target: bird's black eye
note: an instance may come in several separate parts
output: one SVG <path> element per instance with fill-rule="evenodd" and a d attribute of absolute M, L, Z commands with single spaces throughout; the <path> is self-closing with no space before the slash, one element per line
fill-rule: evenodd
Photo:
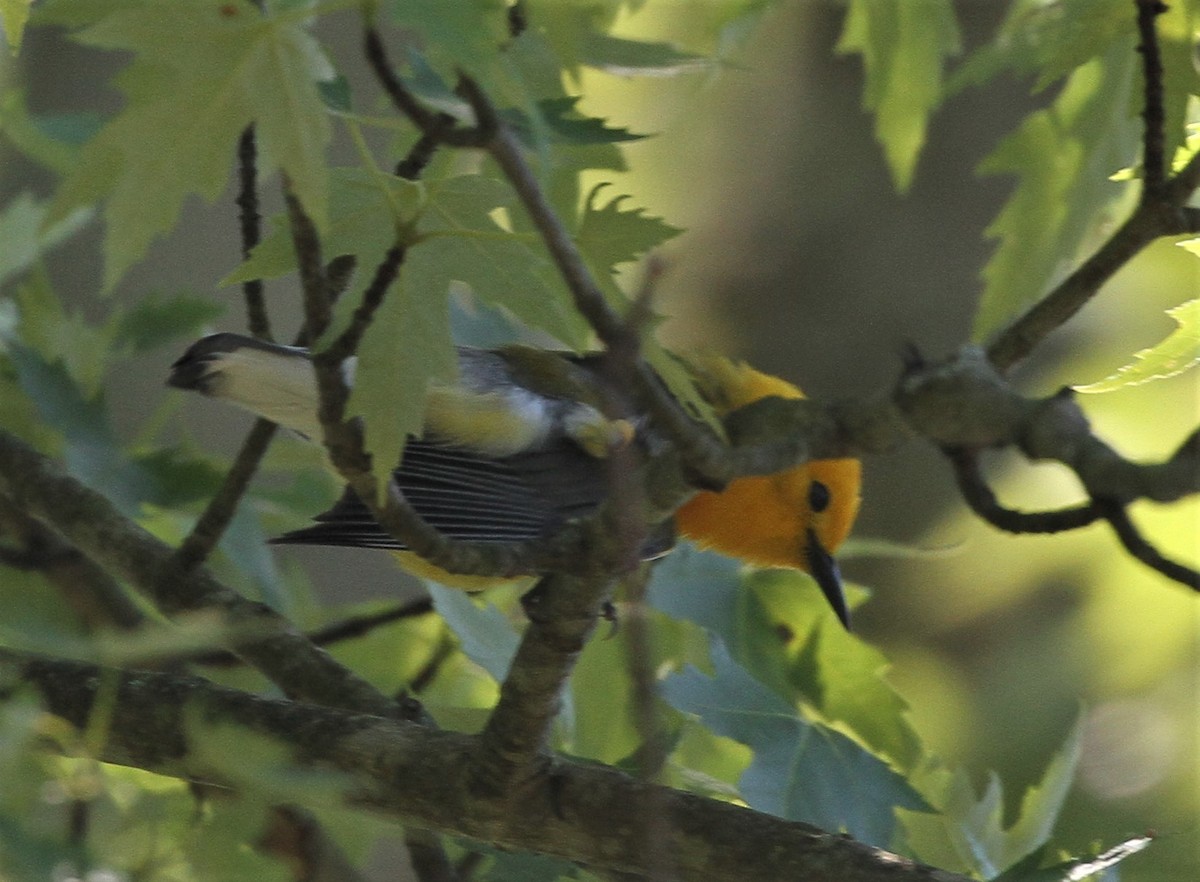
<path fill-rule="evenodd" d="M 823 512 L 829 505 L 831 501 L 831 495 L 828 487 L 823 483 L 814 479 L 810 485 L 808 495 L 808 501 L 810 509 L 815 513 Z"/>

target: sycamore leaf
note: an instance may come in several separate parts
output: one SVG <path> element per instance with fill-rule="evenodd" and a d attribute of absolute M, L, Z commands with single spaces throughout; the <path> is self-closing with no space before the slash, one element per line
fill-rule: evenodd
<path fill-rule="evenodd" d="M 1051 282 L 1064 275 L 1090 234 L 1111 219 L 1111 206 L 1129 187 L 1110 182 L 1111 173 L 1129 163 L 1137 148 L 1140 124 L 1131 112 L 1136 81 L 1136 55 L 1131 37 L 1117 41 L 1105 55 L 1074 71 L 1051 107 L 1034 112 L 978 167 L 981 174 L 1011 173 L 1019 177 L 1016 190 L 986 233 L 1001 242 L 984 271 L 985 287 L 974 323 L 973 338 L 981 341 L 1044 294 Z"/>
<path fill-rule="evenodd" d="M 441 278 L 463 282 L 485 303 L 504 308 L 528 325 L 545 331 L 567 346 L 578 349 L 586 345 L 589 329 L 577 312 L 563 282 L 535 233 L 509 232 L 496 221 L 494 213 L 497 209 L 518 210 L 512 191 L 498 180 L 469 175 L 450 178 L 429 186 L 429 202 L 417 228 L 424 241 L 412 250 L 418 252 L 438 243 Z"/>
<path fill-rule="evenodd" d="M 105 284 L 109 288 L 146 250 L 151 241 L 174 227 L 185 197 L 195 193 L 212 202 L 227 182 L 237 140 L 247 125 L 254 122 L 265 162 L 279 165 L 320 230 L 327 227 L 327 185 L 324 152 L 329 136 L 329 121 L 314 81 L 332 77 L 328 64 L 304 26 L 286 17 L 267 17 L 246 1 L 182 0 L 170 3 L 125 2 L 75 37 L 85 44 L 133 53 L 134 60 L 119 79 L 129 103 L 84 148 L 75 171 L 65 180 L 55 200 L 52 221 L 81 205 L 103 200 L 107 226 Z"/>
<path fill-rule="evenodd" d="M 483 669 L 498 683 L 504 682 L 521 637 L 506 616 L 493 604 L 477 601 L 464 591 L 443 586 L 428 580 L 426 585 L 438 614 L 442 617 L 458 639 L 464 654 Z"/>
<path fill-rule="evenodd" d="M 446 70 L 461 69 L 477 75 L 494 62 L 509 37 L 506 3 L 502 0 L 456 0 L 450 3 L 443 0 L 393 0 L 390 4 L 393 17 L 402 27 L 410 28 L 421 34 L 426 50 L 438 52 L 438 60 Z"/>
<path fill-rule="evenodd" d="M 640 140 L 648 136 L 633 133 L 625 128 L 608 126 L 605 119 L 587 116 L 575 110 L 579 97 L 562 96 L 537 102 L 540 120 L 546 127 L 554 141 L 575 145 L 608 144 Z M 502 110 L 501 115 L 514 131 L 528 143 L 536 144 L 530 136 L 531 125 L 527 116 L 515 109 Z"/>
<path fill-rule="evenodd" d="M 7 43 L 14 55 L 18 53 L 20 49 L 25 25 L 29 17 L 32 0 L 0 0 L 0 22 L 6 38 Z"/>
<path fill-rule="evenodd" d="M 590 257 L 593 264 L 608 270 L 620 263 L 635 260 L 657 246 L 679 234 L 681 230 L 664 222 L 661 218 L 647 216 L 642 208 L 623 210 L 621 206 L 630 197 L 623 195 L 615 196 L 602 206 L 598 204 L 601 191 L 610 184 L 602 183 L 595 186 L 587 196 L 577 235 L 578 246 Z"/>
<path fill-rule="evenodd" d="M 773 649 L 786 681 L 787 694 L 808 699 L 826 720 L 844 723 L 876 753 L 890 760 L 898 769 L 912 769 L 921 758 L 920 740 L 908 721 L 908 704 L 884 678 L 889 664 L 882 652 L 845 630 L 826 609 L 827 605 L 807 574 L 782 570 L 761 570 L 748 575 L 743 584 L 741 609 L 753 603 L 765 621 L 746 639 L 761 650 Z"/>
<path fill-rule="evenodd" d="M 904 192 L 910 184 L 917 159 L 924 143 L 928 117 L 941 100 L 941 78 L 944 58 L 960 51 L 959 34 L 950 0 L 909 0 L 899 3 L 852 0 L 837 50 L 843 53 L 856 52 L 862 54 L 866 75 L 864 103 L 876 116 L 875 136 L 883 146 L 896 188 Z"/>
<path fill-rule="evenodd" d="M 844 830 L 861 841 L 887 848 L 896 828 L 895 807 L 921 811 L 928 807 L 899 775 L 848 737 L 802 718 L 795 709 L 740 668 L 719 640 L 714 640 L 711 653 L 715 676 L 707 677 L 692 667 L 663 681 L 662 696 L 675 708 L 696 715 L 714 732 L 752 747 L 755 757 L 739 781 L 739 790 L 751 807 L 790 819 L 811 823 L 828 830 Z"/>
<path fill-rule="evenodd" d="M 1134 360 L 1103 379 L 1089 384 L 1074 386 L 1076 391 L 1090 393 L 1106 392 L 1176 376 L 1200 363 L 1200 298 L 1167 310 L 1168 314 L 1179 326 L 1155 346 L 1134 353 Z"/>
<path fill-rule="evenodd" d="M 382 490 L 399 462 L 407 436 L 421 434 L 428 385 L 433 379 L 452 380 L 458 368 L 450 332 L 447 300 L 453 263 L 448 261 L 446 240 L 434 240 L 409 249 L 398 278 L 384 298 L 362 340 L 354 386 L 347 408 L 348 415 L 365 418 L 364 444 L 372 457 L 372 470 Z"/>
<path fill-rule="evenodd" d="M 364 169 L 344 167 L 332 169 L 330 177 L 330 231 L 322 240 L 323 254 L 327 257 L 348 254 L 357 256 L 361 267 L 374 267 L 396 241 L 398 229 L 414 220 L 424 197 L 424 185 Z M 272 218 L 269 232 L 245 261 L 221 281 L 222 286 L 250 280 L 275 278 L 296 269 L 296 257 L 287 216 L 281 214 Z"/>
<path fill-rule="evenodd" d="M 42 225 L 47 209 L 46 205 L 35 200 L 31 194 L 24 192 L 19 194 L 7 205 L 0 209 L 0 284 L 28 269 L 46 252 L 79 230 L 92 217 L 92 212 L 85 208 L 78 209 L 58 222 L 49 226 Z"/>
<path fill-rule="evenodd" d="M 1127 0 L 1063 0 L 1051 4 L 1023 0 L 1012 4 L 994 39 L 978 48 L 946 81 L 946 94 L 953 94 L 967 86 L 984 84 L 1006 70 L 1037 75 L 1035 91 L 1041 90 L 1109 49 L 1113 42 L 1128 34 L 1133 25 L 1133 13 Z"/>
<path fill-rule="evenodd" d="M 1008 828 L 1004 827 L 1005 800 L 1001 784 L 994 774 L 990 776 L 983 794 L 977 796 L 968 772 L 961 769 L 945 776 L 935 802 L 942 804 L 943 816 L 932 821 L 948 839 L 966 865 L 985 878 L 992 878 L 1026 858 L 1047 842 L 1068 793 L 1080 757 L 1082 717 L 1069 734 L 1040 781 L 1028 789 L 1022 798 L 1016 818 Z M 919 824 L 926 827 L 931 819 L 920 817 Z"/>
<path fill-rule="evenodd" d="M 634 40 L 588 30 L 583 36 L 580 47 L 580 60 L 583 64 L 615 75 L 628 76 L 642 75 L 661 76 L 701 70 L 711 66 L 711 62 L 702 56 L 682 51 L 667 43 Z"/>
<path fill-rule="evenodd" d="M 1023 0 L 1012 5 L 995 38 L 980 48 L 946 80 L 947 96 L 968 86 L 984 84 L 1006 69 L 1036 76 L 1034 91 L 1040 91 L 1110 50 L 1114 43 L 1127 40 L 1135 28 L 1134 15 L 1128 0 L 1060 0 L 1051 4 L 1035 0 Z M 1167 3 L 1155 23 L 1163 66 L 1166 151 L 1168 156 L 1182 143 L 1189 96 L 1196 94 L 1200 81 L 1193 57 L 1197 10 L 1194 3 Z"/>
<path fill-rule="evenodd" d="M 93 113 L 84 113 L 49 115 L 32 115 L 29 111 L 23 93 L 13 89 L 0 99 L 0 134 L 25 156 L 60 176 L 65 175 L 72 171 L 76 163 L 80 146 L 96 134 L 101 126 L 100 117 Z"/>
<path fill-rule="evenodd" d="M 115 315 L 113 346 L 123 348 L 135 353 L 147 351 L 182 337 L 194 337 L 202 327 L 219 317 L 225 311 L 223 305 L 208 297 L 181 295 L 167 297 L 151 292 L 135 303 L 129 310 Z"/>

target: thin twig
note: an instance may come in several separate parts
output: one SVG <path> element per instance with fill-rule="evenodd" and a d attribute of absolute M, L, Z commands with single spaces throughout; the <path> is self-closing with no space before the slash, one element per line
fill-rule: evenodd
<path fill-rule="evenodd" d="M 309 632 L 308 639 L 314 646 L 327 647 L 348 640 L 360 638 L 379 628 L 395 622 L 428 614 L 433 611 L 432 603 L 427 597 L 403 603 L 376 613 L 351 617 Z M 180 656 L 172 656 L 171 661 L 215 667 L 229 667 L 243 665 L 244 661 L 234 654 L 224 650 L 211 650 Z"/>
<path fill-rule="evenodd" d="M 19 439 L 0 429 L 0 491 L 31 516 L 45 521 L 86 556 L 145 595 L 167 616 L 201 609 L 219 616 L 237 643 L 233 648 L 287 693 L 326 705 L 396 717 L 403 711 L 364 680 L 315 647 L 284 618 L 262 604 L 246 600 L 202 568 L 186 571 L 178 566 L 172 549 L 123 516 L 108 499 L 68 475 L 61 467 Z"/>
<path fill-rule="evenodd" d="M 55 586 L 89 629 L 112 627 L 128 630 L 141 626 L 145 617 L 120 584 L 77 547 L 37 518 L 33 517 L 6 495 L 0 494 L 0 531 L 20 547 L 5 550 L 5 565 L 37 568 L 51 585 Z"/>
<path fill-rule="evenodd" d="M 285 865 L 297 882 L 325 882 L 332 879 L 341 882 L 365 882 L 366 877 L 356 869 L 318 820 L 309 812 L 291 805 L 283 806 L 276 805 L 270 811 L 265 829 L 254 844 L 259 851 L 272 856 Z"/>
<path fill-rule="evenodd" d="M 1011 324 L 988 347 L 988 358 L 1003 373 L 1029 355 L 1042 339 L 1070 319 L 1099 292 L 1101 286 L 1138 253 L 1157 238 L 1190 232 L 1195 226 L 1195 218 L 1185 212 L 1185 204 L 1200 184 L 1200 154 L 1195 155 L 1179 173 L 1167 180 L 1163 150 L 1162 66 L 1153 21 L 1164 8 L 1158 0 L 1135 0 L 1142 40 L 1139 50 L 1142 54 L 1146 81 L 1144 114 L 1143 161 L 1145 167 L 1142 194 L 1137 208 L 1099 249 L 1056 287 Z"/>
<path fill-rule="evenodd" d="M 1200 591 L 1200 571 L 1191 568 L 1167 558 L 1142 536 L 1130 519 L 1124 506 L 1118 502 L 1108 499 L 1096 499 L 1095 503 L 1104 518 L 1112 527 L 1125 549 L 1136 559 L 1167 577 L 1195 591 Z"/>
<path fill-rule="evenodd" d="M 382 303 L 386 292 L 397 277 L 406 253 L 406 247 L 398 243 L 390 248 L 379 265 L 371 282 L 363 293 L 361 302 L 352 315 L 351 322 L 341 334 L 327 347 L 322 352 L 323 357 L 332 361 L 341 362 L 355 354 L 363 336 L 370 325 L 378 308 Z"/>
<path fill-rule="evenodd" d="M 240 210 L 239 215 L 243 260 L 248 259 L 252 251 L 261 241 L 261 219 L 257 189 L 257 150 L 254 126 L 250 125 L 243 131 L 238 143 L 238 161 L 240 189 L 235 201 Z M 254 337 L 268 341 L 272 339 L 264 295 L 264 287 L 261 279 L 250 279 L 242 283 L 243 296 L 246 305 L 248 329 Z"/>
<path fill-rule="evenodd" d="M 277 425 L 261 418 L 255 421 L 217 492 L 209 501 L 200 517 L 178 548 L 175 558 L 184 570 L 194 569 L 206 560 L 221 538 L 236 512 L 237 508 L 274 436 Z"/>
<path fill-rule="evenodd" d="M 473 787 L 486 794 L 520 793 L 526 783 L 543 776 L 550 761 L 547 749 L 550 726 L 560 710 L 562 692 L 575 662 L 594 629 L 612 585 L 607 574 L 584 580 L 550 573 L 521 599 L 529 622 L 501 688 L 500 697 L 480 735 L 472 771 Z"/>
<path fill-rule="evenodd" d="M 318 339 L 331 322 L 331 305 L 327 278 L 321 255 L 321 243 L 315 226 L 292 189 L 288 180 L 284 180 L 284 195 L 291 233 L 295 249 L 300 279 L 305 294 L 304 305 L 307 332 L 310 339 Z"/>
<path fill-rule="evenodd" d="M 394 72 L 381 37 L 373 27 L 367 27 L 364 37 L 365 53 L 372 70 L 397 109 L 408 118 L 424 133 L 449 146 L 460 147 L 479 147 L 486 143 L 491 135 L 482 124 L 478 128 L 462 127 L 446 124 L 447 115 L 427 108 L 407 88 Z"/>
<path fill-rule="evenodd" d="M 1143 200 L 1153 200 L 1158 198 L 1166 178 L 1163 66 L 1156 28 L 1156 18 L 1167 10 L 1167 6 L 1159 0 L 1135 0 L 1140 41 L 1137 50 L 1141 56 L 1144 84 L 1142 117 L 1144 122 L 1143 139 Z"/>
<path fill-rule="evenodd" d="M 1061 509 L 1036 512 L 1024 512 L 1007 508 L 1001 505 L 981 474 L 977 454 L 965 448 L 948 448 L 943 451 L 951 464 L 962 496 L 974 513 L 999 529 L 1016 534 L 1047 534 L 1079 529 L 1103 517 L 1094 504 L 1088 503 Z"/>

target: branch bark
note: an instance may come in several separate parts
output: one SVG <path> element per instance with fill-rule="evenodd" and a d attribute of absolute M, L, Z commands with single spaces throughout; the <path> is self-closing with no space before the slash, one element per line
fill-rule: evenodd
<path fill-rule="evenodd" d="M 325 782 L 330 767 L 345 774 L 330 794 L 344 804 L 388 819 L 492 843 L 500 847 L 553 855 L 604 871 L 645 875 L 655 859 L 650 848 L 667 850 L 680 882 L 777 882 L 782 879 L 876 882 L 967 882 L 964 876 L 928 867 L 834 834 L 741 807 L 640 782 L 608 767 L 562 761 L 527 783 L 519 799 L 475 790 L 467 772 L 479 738 L 429 729 L 420 725 L 296 702 L 258 698 L 192 678 L 145 672 L 110 672 L 118 680 L 112 725 L 98 759 L 225 786 L 229 776 L 192 749 L 211 724 L 232 724 L 274 739 L 291 751 L 298 769 L 321 770 Z M 100 668 L 71 662 L 49 661 L 0 649 L 0 662 L 15 680 L 37 690 L 51 712 L 84 727 L 102 679 Z M 641 835 L 649 806 L 663 814 L 667 839 L 648 846 Z"/>

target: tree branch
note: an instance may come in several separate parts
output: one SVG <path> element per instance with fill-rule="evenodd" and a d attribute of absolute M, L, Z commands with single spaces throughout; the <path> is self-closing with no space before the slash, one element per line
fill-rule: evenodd
<path fill-rule="evenodd" d="M 243 131 L 238 143 L 239 192 L 235 201 L 239 209 L 239 217 L 242 245 L 242 257 L 245 261 L 261 240 L 261 219 L 257 189 L 257 146 L 254 126 L 250 125 Z M 248 329 L 254 337 L 268 341 L 272 340 L 264 296 L 264 287 L 261 278 L 243 281 L 242 287 L 247 313 Z"/>
<path fill-rule="evenodd" d="M 1153 200 L 1158 198 L 1166 179 L 1164 92 L 1162 59 L 1155 25 L 1157 17 L 1168 10 L 1162 0 L 1134 0 L 1137 13 L 1137 23 L 1140 40 L 1137 50 L 1142 59 L 1143 81 L 1143 185 L 1142 200 Z"/>
<path fill-rule="evenodd" d="M 517 798 L 530 782 L 543 775 L 550 758 L 547 751 L 549 730 L 561 706 L 561 695 L 575 663 L 594 628 L 602 605 L 611 589 L 612 579 L 607 574 L 584 581 L 558 575 L 547 575 L 522 600 L 529 622 L 501 688 L 500 698 L 481 735 L 472 770 L 474 789 L 497 798 Z"/>
<path fill-rule="evenodd" d="M 967 882 L 963 876 L 931 868 L 838 835 L 720 801 L 639 782 L 606 766 L 559 761 L 551 772 L 529 781 L 521 793 L 486 794 L 472 790 L 469 765 L 479 738 L 325 707 L 256 697 L 191 678 L 144 672 L 111 672 L 112 681 L 95 666 L 40 659 L 0 649 L 0 660 L 17 680 L 39 691 L 48 710 L 83 728 L 102 682 L 117 682 L 112 725 L 101 746 L 100 760 L 221 785 L 229 782 L 220 768 L 190 750 L 194 740 L 205 738 L 205 724 L 232 724 L 274 739 L 286 747 L 300 770 L 315 769 L 322 775 L 322 793 L 338 793 L 343 804 L 392 820 L 491 843 L 499 847 L 552 855 L 604 871 L 645 875 L 653 859 L 641 834 L 650 807 L 665 814 L 669 839 L 652 844 L 670 856 L 680 882 L 776 882 L 783 878 L 869 882 Z M 336 785 L 328 779 L 331 767 L 346 776 Z"/>
<path fill-rule="evenodd" d="M 1142 536 L 1130 519 L 1124 506 L 1112 500 L 1098 498 L 1095 503 L 1104 518 L 1112 527 L 1125 549 L 1136 559 L 1167 577 L 1200 593 L 1200 571 L 1180 564 L 1167 558 Z"/>
<path fill-rule="evenodd" d="M 953 467 L 960 492 L 973 512 L 997 528 L 1012 533 L 1047 534 L 1082 528 L 1098 520 L 1102 516 L 1092 502 L 1052 511 L 1024 512 L 1006 508 L 1000 504 L 980 472 L 977 453 L 963 448 L 948 448 L 943 450 Z"/>
<path fill-rule="evenodd" d="M 1135 0 L 1142 39 L 1140 47 L 1145 77 L 1143 155 L 1144 173 L 1141 198 L 1133 213 L 1098 250 L 1050 292 L 1002 332 L 987 348 L 988 357 L 997 370 L 1004 372 L 1029 355 L 1040 341 L 1071 318 L 1098 293 L 1101 286 L 1140 251 L 1157 238 L 1191 232 L 1194 227 L 1194 219 L 1185 213 L 1184 205 L 1200 183 L 1200 153 L 1171 179 L 1165 180 L 1165 159 L 1163 152 L 1162 68 L 1153 21 L 1166 7 L 1158 0 Z"/>
<path fill-rule="evenodd" d="M 173 550 L 124 517 L 105 497 L 88 488 L 18 438 L 0 429 L 0 492 L 29 514 L 50 525 L 67 540 L 111 574 L 127 581 L 167 615 L 196 610 L 210 610 L 224 619 L 232 649 L 261 671 L 286 693 L 334 707 L 365 710 L 385 716 L 400 713 L 397 705 L 315 646 L 282 617 L 264 605 L 250 602 L 219 582 L 205 569 L 184 570 L 175 558 Z"/>

